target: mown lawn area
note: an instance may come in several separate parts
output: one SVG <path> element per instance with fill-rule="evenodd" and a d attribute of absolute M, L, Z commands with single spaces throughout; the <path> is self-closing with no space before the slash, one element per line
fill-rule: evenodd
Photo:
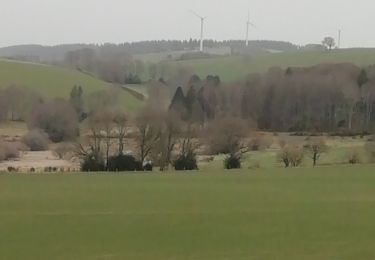
<path fill-rule="evenodd" d="M 220 259 L 296 259 L 375 259 L 375 165 L 294 169 L 265 169 L 233 171 L 209 170 L 192 173 L 115 174 L 39 175 L 0 175 L 0 259 L 150 259 L 154 260 L 177 259 Z"/>

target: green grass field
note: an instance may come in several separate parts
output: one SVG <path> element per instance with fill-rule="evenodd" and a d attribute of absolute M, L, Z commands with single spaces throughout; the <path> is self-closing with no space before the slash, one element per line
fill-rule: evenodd
<path fill-rule="evenodd" d="M 13 84 L 20 86 L 28 87 L 38 92 L 42 95 L 48 97 L 61 97 L 68 98 L 72 87 L 75 85 L 81 85 L 84 91 L 84 95 L 87 96 L 94 92 L 113 87 L 108 84 L 93 77 L 73 70 L 58 67 L 43 65 L 28 63 L 0 60 L 0 88 L 8 87 Z M 128 111 L 133 111 L 140 107 L 142 103 L 127 92 L 121 92 L 120 101 Z"/>
<path fill-rule="evenodd" d="M 179 61 L 168 63 L 173 67 L 191 67 L 199 76 L 204 77 L 211 74 L 220 76 L 222 80 L 227 81 L 238 80 L 243 78 L 250 73 L 260 72 L 265 72 L 271 67 L 278 66 L 282 68 L 285 68 L 293 66 L 310 66 L 322 63 L 341 63 L 350 62 L 360 66 L 365 66 L 375 64 L 375 49 L 344 49 L 340 50 L 334 50 L 330 52 L 303 52 L 287 53 L 262 55 L 251 57 L 234 56 L 228 57 L 195 60 Z"/>
<path fill-rule="evenodd" d="M 351 167 L 335 167 L 300 169 L 262 169 L 254 171 L 205 171 L 197 173 L 166 174 L 80 175 L 0 175 L 0 259 L 151 259 L 155 260 L 176 259 L 212 260 L 237 259 L 341 259 L 375 259 L 375 182 L 374 165 Z"/>

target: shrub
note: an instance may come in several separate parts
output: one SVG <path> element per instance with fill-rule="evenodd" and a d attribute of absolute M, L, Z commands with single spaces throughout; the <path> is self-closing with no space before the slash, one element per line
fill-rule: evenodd
<path fill-rule="evenodd" d="M 14 159 L 19 157 L 19 152 L 18 147 L 16 143 L 6 143 L 5 150 L 5 157 L 7 160 L 10 159 Z"/>
<path fill-rule="evenodd" d="M 134 75 L 130 73 L 125 79 L 125 84 L 141 84 L 142 82 L 138 75 Z"/>
<path fill-rule="evenodd" d="M 31 151 L 44 151 L 48 149 L 48 145 L 49 141 L 48 139 L 48 135 L 42 131 L 38 129 L 36 129 L 28 132 L 22 139 L 25 145 L 29 147 Z"/>
<path fill-rule="evenodd" d="M 360 156 L 358 151 L 354 150 L 352 151 L 350 151 L 347 156 L 348 162 L 350 164 L 359 164 L 360 162 Z"/>
<path fill-rule="evenodd" d="M 224 161 L 224 168 L 228 170 L 235 169 L 240 169 L 241 167 L 241 158 L 238 156 L 231 154 L 229 155 L 228 155 Z"/>
<path fill-rule="evenodd" d="M 74 148 L 72 144 L 68 143 L 60 143 L 55 146 L 53 150 L 53 154 L 60 159 L 64 159 L 65 158 L 72 152 Z"/>
<path fill-rule="evenodd" d="M 247 134 L 248 128 L 246 122 L 241 119 L 229 117 L 225 117 L 216 119 L 210 123 L 206 131 L 204 138 L 206 144 L 210 155 L 236 153 L 240 152 L 245 147 L 244 140 Z"/>
<path fill-rule="evenodd" d="M 254 151 L 259 151 L 267 149 L 271 146 L 273 141 L 272 138 L 271 138 L 264 136 L 257 136 L 253 138 L 249 141 L 249 150 Z"/>
<path fill-rule="evenodd" d="M 83 160 L 81 164 L 81 170 L 84 172 L 100 172 L 105 170 L 105 165 L 104 161 L 101 156 L 93 154 L 89 154 L 91 155 L 87 155 Z"/>
<path fill-rule="evenodd" d="M 0 142 L 0 161 L 12 159 L 18 158 L 19 156 L 19 148 L 18 150 L 19 145 L 17 143 L 3 142 L 1 139 Z"/>
<path fill-rule="evenodd" d="M 176 171 L 187 171 L 198 170 L 198 168 L 196 156 L 194 153 L 188 153 L 185 155 L 180 155 L 174 163 L 174 167 Z"/>
<path fill-rule="evenodd" d="M 42 129 L 46 133 L 47 133 L 52 142 L 57 142 L 74 139 L 78 134 L 78 118 L 76 112 L 69 102 L 61 99 L 55 99 L 39 105 L 35 108 L 29 120 L 29 127 L 33 129 Z"/>
<path fill-rule="evenodd" d="M 113 172 L 120 171 L 141 171 L 143 170 L 142 163 L 136 160 L 134 156 L 128 155 L 120 155 L 116 156 L 113 156 L 108 159 L 107 168 L 110 171 L 115 171 Z"/>
<path fill-rule="evenodd" d="M 53 172 L 57 172 L 58 171 L 57 167 L 53 167 L 49 166 L 44 168 L 44 172 L 53 173 Z"/>
<path fill-rule="evenodd" d="M 16 172 L 19 170 L 11 166 L 10 166 L 7 168 L 8 172 L 13 173 L 11 172 Z"/>
<path fill-rule="evenodd" d="M 373 141 L 374 138 L 372 137 L 365 145 L 365 149 L 369 158 L 369 160 L 372 164 L 373 163 L 375 162 L 375 141 Z"/>
<path fill-rule="evenodd" d="M 153 171 L 153 164 L 150 162 L 148 162 L 143 165 L 143 170 L 146 171 Z"/>
<path fill-rule="evenodd" d="M 299 146 L 287 145 L 285 145 L 281 150 L 279 154 L 278 155 L 280 161 L 283 162 L 286 168 L 291 167 L 297 167 L 301 165 L 303 161 L 304 155 L 303 149 Z"/>
<path fill-rule="evenodd" d="M 5 160 L 6 156 L 5 158 L 5 153 L 4 148 L 3 150 L 0 146 L 0 162 Z"/>

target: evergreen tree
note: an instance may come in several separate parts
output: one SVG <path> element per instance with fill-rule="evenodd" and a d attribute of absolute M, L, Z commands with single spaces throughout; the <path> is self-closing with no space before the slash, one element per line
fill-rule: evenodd
<path fill-rule="evenodd" d="M 77 113 L 79 119 L 82 120 L 83 120 L 85 116 L 84 113 L 84 109 L 83 94 L 83 90 L 81 86 L 77 86 L 75 85 L 72 89 L 70 95 L 70 103 Z"/>
<path fill-rule="evenodd" d="M 175 112 L 181 119 L 185 120 L 187 117 L 186 100 L 183 91 L 181 87 L 178 87 L 173 98 L 172 99 L 169 109 L 171 111 Z"/>
<path fill-rule="evenodd" d="M 192 112 L 193 105 L 197 98 L 195 88 L 194 86 L 191 86 L 188 91 L 186 95 L 185 101 L 186 105 L 187 113 L 188 111 L 189 116 L 191 116 Z"/>

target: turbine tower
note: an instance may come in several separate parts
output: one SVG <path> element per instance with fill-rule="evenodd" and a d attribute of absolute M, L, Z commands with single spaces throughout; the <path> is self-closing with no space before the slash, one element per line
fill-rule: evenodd
<path fill-rule="evenodd" d="M 248 18 L 246 24 L 247 25 L 246 28 L 246 46 L 250 45 L 249 44 L 249 32 L 250 26 L 254 27 L 255 29 L 255 25 L 250 21 L 250 10 L 248 13 Z"/>
<path fill-rule="evenodd" d="M 204 21 L 205 21 L 207 17 L 205 17 L 201 16 L 192 10 L 189 11 L 192 13 L 200 19 L 201 23 L 201 27 L 200 42 L 200 52 L 203 52 L 204 50 Z"/>
<path fill-rule="evenodd" d="M 342 48 L 341 47 L 341 37 L 342 31 L 340 28 L 338 31 L 338 49 Z"/>

